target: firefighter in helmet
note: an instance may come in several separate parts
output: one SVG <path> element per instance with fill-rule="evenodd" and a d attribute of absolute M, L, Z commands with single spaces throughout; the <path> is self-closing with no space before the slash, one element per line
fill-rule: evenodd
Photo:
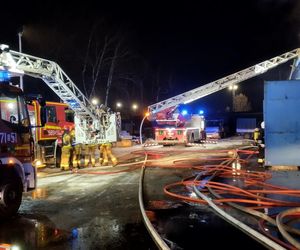
<path fill-rule="evenodd" d="M 112 145 L 110 142 L 106 142 L 100 145 L 100 156 L 101 154 L 100 162 L 102 166 L 107 166 L 110 158 L 111 161 L 113 166 L 116 166 L 118 162 L 117 163 L 117 159 L 112 153 L 112 149 L 111 151 Z"/>
<path fill-rule="evenodd" d="M 260 140 L 260 134 L 261 136 L 259 128 L 256 128 L 254 129 L 253 138 L 256 144 L 258 143 L 258 140 Z"/>
<path fill-rule="evenodd" d="M 263 164 L 264 164 L 265 158 L 265 142 L 264 133 L 265 125 L 264 120 L 261 124 L 261 129 L 259 139 L 257 143 L 258 143 L 258 152 L 259 150 L 258 157 L 258 163 Z"/>
<path fill-rule="evenodd" d="M 71 158 L 72 160 L 73 147 L 72 149 L 73 138 L 69 127 L 66 126 L 64 129 L 64 132 L 62 136 L 62 147 L 61 164 L 61 170 L 69 170 L 71 166 L 72 168 L 72 163 Z"/>

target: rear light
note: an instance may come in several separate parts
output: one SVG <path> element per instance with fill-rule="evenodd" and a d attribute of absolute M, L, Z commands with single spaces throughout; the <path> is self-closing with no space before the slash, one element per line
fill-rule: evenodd
<path fill-rule="evenodd" d="M 16 245 L 14 245 L 8 244 L 0 243 L 0 250 L 20 250 L 20 247 Z"/>

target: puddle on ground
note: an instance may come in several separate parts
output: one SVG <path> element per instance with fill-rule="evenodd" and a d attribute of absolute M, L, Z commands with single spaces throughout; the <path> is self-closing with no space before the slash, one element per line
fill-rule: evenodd
<path fill-rule="evenodd" d="M 121 222 L 115 219 L 104 217 L 96 217 L 90 222 L 77 228 L 73 228 L 69 230 L 63 230 L 58 228 L 45 216 L 21 214 L 16 217 L 0 223 L 0 243 L 4 243 L 11 244 L 18 247 L 20 250 L 35 249 L 53 250 L 78 249 L 152 249 L 156 249 L 156 248 L 142 222 L 127 224 Z"/>
<path fill-rule="evenodd" d="M 20 250 L 27 249 L 36 249 L 48 247 L 53 246 L 53 247 L 69 240 L 72 239 L 72 233 L 56 228 L 54 224 L 45 216 L 19 215 L 14 218 L 4 221 L 0 223 L 0 242 L 12 244 L 19 247 Z"/>
<path fill-rule="evenodd" d="M 48 193 L 46 188 L 39 188 L 41 187 L 37 188 L 31 192 L 31 195 L 32 199 L 41 199 L 46 198 L 48 197 Z"/>
<path fill-rule="evenodd" d="M 181 206 L 182 206 L 182 204 L 178 202 L 169 201 L 165 200 L 152 200 L 151 202 L 150 200 L 147 206 L 147 209 L 152 210 L 168 209 L 177 208 Z"/>
<path fill-rule="evenodd" d="M 160 234 L 168 243 L 173 249 L 193 249 L 197 248 L 212 249 L 259 249 L 266 249 L 257 242 L 216 215 L 211 212 L 207 208 L 199 206 L 195 207 L 184 206 L 177 209 L 165 210 L 156 211 L 155 215 L 157 219 L 154 224 Z"/>

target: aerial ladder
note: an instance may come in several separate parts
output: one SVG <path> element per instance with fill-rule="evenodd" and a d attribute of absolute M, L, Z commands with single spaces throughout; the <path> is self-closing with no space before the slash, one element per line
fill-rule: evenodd
<path fill-rule="evenodd" d="M 233 85 L 262 74 L 292 59 L 299 59 L 300 55 L 300 48 L 291 51 L 254 65 L 245 69 L 224 77 L 194 89 L 175 96 L 159 102 L 148 106 L 148 110 L 150 114 L 150 119 L 155 120 L 158 113 L 173 110 L 175 110 L 178 105 L 183 104 L 187 104 L 211 94 L 224 89 Z"/>
<path fill-rule="evenodd" d="M 80 90 L 58 64 L 52 61 L 22 53 L 16 51 L 10 50 L 8 46 L 2 44 L 0 47 L 0 71 L 7 71 L 14 75 L 27 75 L 32 77 L 41 79 L 53 90 L 64 103 L 68 104 L 70 108 L 74 111 L 75 115 L 74 121 L 75 125 L 75 136 L 76 144 L 97 144 L 107 142 L 115 142 L 117 139 L 117 119 L 121 119 L 117 115 L 102 105 L 98 106 L 93 105 L 90 101 Z"/>
<path fill-rule="evenodd" d="M 294 58 L 295 60 L 290 78 L 299 79 L 299 76 L 295 78 L 295 68 L 299 69 L 300 48 L 291 51 L 254 65 L 245 69 L 219 79 L 178 95 L 148 106 L 149 120 L 158 122 L 156 124 L 171 124 L 171 121 L 176 124 L 180 124 L 180 122 L 174 120 L 174 113 L 177 112 L 177 107 L 182 104 L 187 104 L 204 97 L 246 80 L 262 74 Z M 199 128 L 190 125 L 191 123 L 185 121 L 185 125 L 180 128 L 157 128 L 155 132 L 155 138 L 157 142 L 164 145 L 173 141 L 179 142 L 180 141 L 186 144 L 194 142 L 197 137 L 197 141 L 201 141 L 205 135 L 201 137 L 201 132 L 203 132 L 202 124 L 200 126 L 201 118 L 199 119 Z"/>

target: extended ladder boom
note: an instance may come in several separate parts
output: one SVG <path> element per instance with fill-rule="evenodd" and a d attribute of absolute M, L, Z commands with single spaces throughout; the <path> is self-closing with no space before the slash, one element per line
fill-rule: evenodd
<path fill-rule="evenodd" d="M 25 74 L 33 77 L 42 79 L 59 97 L 64 102 L 68 104 L 71 109 L 75 111 L 75 119 L 76 141 L 80 143 L 94 143 L 100 141 L 115 141 L 115 138 L 106 138 L 113 133 L 111 132 L 107 131 L 114 122 L 106 111 L 98 109 L 93 105 L 91 103 L 61 68 L 58 64 L 52 61 L 22 53 L 11 50 L 8 50 L 8 46 L 0 48 L 2 51 L 0 55 L 0 70 L 7 70 L 12 73 L 16 72 Z M 96 131 L 98 135 L 94 135 Z"/>
<path fill-rule="evenodd" d="M 278 66 L 279 65 L 284 63 L 291 59 L 296 58 L 300 56 L 300 49 L 296 49 L 291 51 L 262 62 L 253 66 L 247 68 L 238 72 L 222 78 L 199 87 L 165 100 L 152 105 L 148 107 L 150 114 L 155 114 L 163 110 L 176 106 L 180 104 L 186 104 L 221 90 L 226 88 L 232 85 L 254 77 L 264 73 L 269 70 Z"/>

